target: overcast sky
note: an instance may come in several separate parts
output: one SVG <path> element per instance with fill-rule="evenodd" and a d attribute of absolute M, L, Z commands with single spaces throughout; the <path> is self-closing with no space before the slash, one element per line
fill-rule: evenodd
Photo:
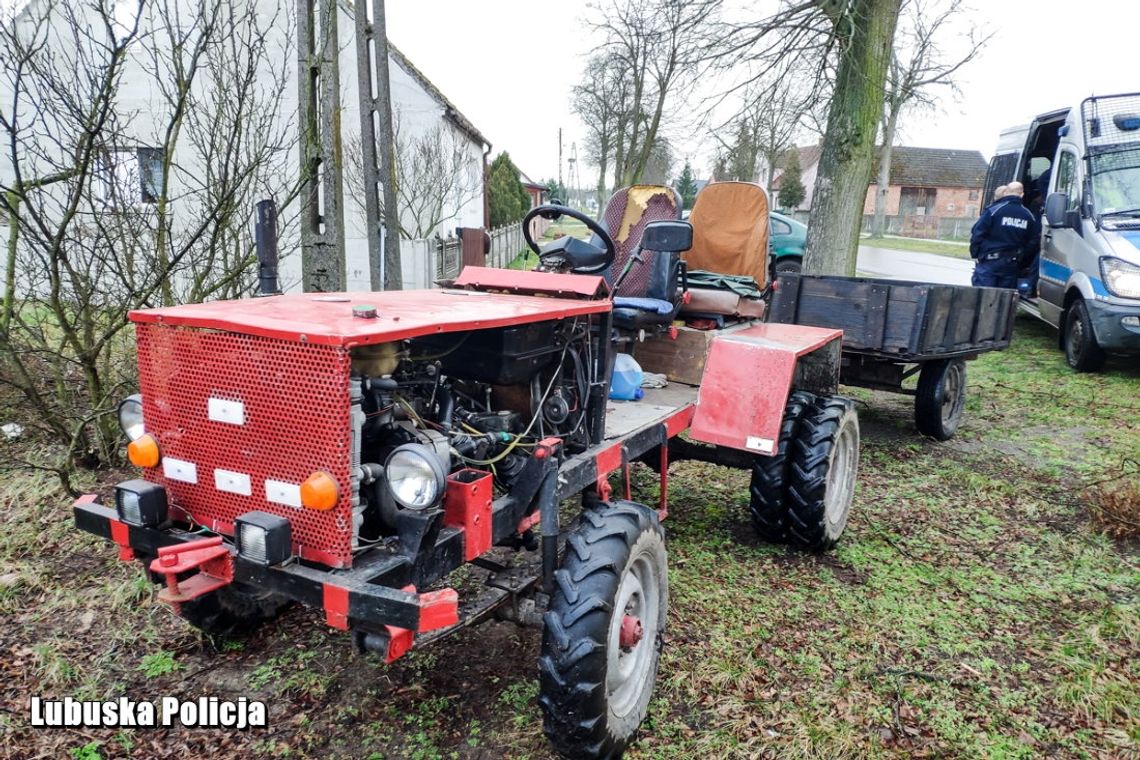
<path fill-rule="evenodd" d="M 515 0 L 387 0 L 389 36 L 493 143 L 495 153 L 507 149 L 521 169 L 537 180 L 558 175 L 558 128 L 563 127 L 564 158 L 568 158 L 572 141 L 581 144 L 584 129 L 569 108 L 569 94 L 595 41 L 582 28 L 587 5 L 581 1 Z M 1135 64 L 1137 7 L 1131 0 L 972 0 L 975 10 L 969 15 L 984 32 L 996 31 L 995 39 L 961 75 L 961 101 L 944 100 L 938 112 L 913 114 L 904 125 L 901 143 L 912 146 L 975 149 L 989 159 L 1001 128 L 1028 121 L 1034 114 L 1075 103 L 1090 94 L 1140 91 L 1140 68 Z M 681 134 L 672 136 L 681 159 L 689 155 L 702 174 L 707 174 L 712 143 L 706 136 Z M 590 184 L 592 172 L 582 162 L 582 184 Z"/>

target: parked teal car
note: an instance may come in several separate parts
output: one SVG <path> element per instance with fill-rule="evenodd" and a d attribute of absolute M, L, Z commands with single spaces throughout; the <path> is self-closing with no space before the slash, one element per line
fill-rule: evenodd
<path fill-rule="evenodd" d="M 770 214 L 769 236 L 770 266 L 773 280 L 780 273 L 800 273 L 803 259 L 806 240 L 807 226 L 791 217 L 773 210 Z"/>

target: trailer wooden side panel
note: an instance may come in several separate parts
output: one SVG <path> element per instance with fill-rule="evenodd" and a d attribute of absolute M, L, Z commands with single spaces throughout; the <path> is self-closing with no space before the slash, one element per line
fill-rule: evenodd
<path fill-rule="evenodd" d="M 972 354 L 1006 348 L 1011 340 L 1016 294 L 1010 290 L 848 277 L 804 275 L 781 275 L 772 304 L 771 321 L 844 330 L 843 350 L 905 360 Z"/>

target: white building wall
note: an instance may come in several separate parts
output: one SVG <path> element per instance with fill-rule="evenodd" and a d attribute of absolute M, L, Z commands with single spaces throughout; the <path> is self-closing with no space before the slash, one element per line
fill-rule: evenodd
<path fill-rule="evenodd" d="M 278 125 L 293 132 L 294 147 L 281 169 L 294 178 L 300 171 L 300 149 L 297 128 L 298 97 L 294 5 L 286 0 L 253 0 L 265 24 L 273 24 L 267 47 L 271 51 L 267 66 L 278 75 L 284 70 L 287 81 L 276 116 Z M 125 139 L 144 147 L 161 145 L 160 133 L 167 123 L 168 107 L 142 57 L 128 59 L 117 96 L 117 109 L 124 123 Z M 393 106 L 399 115 L 401 134 L 410 139 L 421 136 L 445 121 L 443 105 L 390 56 L 389 65 Z M 343 5 L 338 23 L 340 43 L 340 90 L 342 145 L 348 146 L 359 141 L 360 126 L 354 20 Z M 349 290 L 371 290 L 363 199 L 349 187 L 344 188 L 344 219 L 347 284 Z M 453 234 L 456 227 L 478 227 L 483 225 L 483 146 L 456 127 L 456 139 L 472 165 L 474 182 L 478 183 L 457 214 L 441 222 L 433 232 L 445 237 Z M 286 231 L 280 243 L 282 287 L 292 291 L 300 290 L 301 264 L 299 237 L 295 228 Z M 204 176 L 206 167 L 198 163 L 195 155 L 178 153 L 175 157 L 170 196 L 177 199 L 184 189 Z M 404 280 L 410 284 L 424 284 L 426 265 L 414 260 L 422 246 L 405 246 L 404 257 L 413 257 L 407 268 L 417 274 Z M 58 54 L 66 56 L 69 35 L 65 21 L 55 21 Z M 180 209 L 177 200 L 171 202 L 174 224 L 193 223 L 193 209 Z M 0 150 L 0 180 L 10 182 L 14 173 L 6 152 Z M 5 83 L 0 81 L 0 103 L 9 104 L 12 96 Z M 281 210 L 282 220 L 296 215 L 296 207 Z M 50 0 L 32 0 L 30 11 Z M 251 203 L 249 214 L 251 236 L 255 211 Z M 134 48 L 139 56 L 148 55 L 139 47 Z M 0 231 L 7 231 L 1 221 Z"/>

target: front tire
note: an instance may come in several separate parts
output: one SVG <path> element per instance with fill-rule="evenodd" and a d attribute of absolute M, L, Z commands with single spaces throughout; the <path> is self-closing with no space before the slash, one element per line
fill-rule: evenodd
<path fill-rule="evenodd" d="M 234 582 L 199 598 L 180 605 L 179 616 L 209 636 L 216 638 L 231 638 L 246 635 L 279 616 L 289 603 L 288 599 L 279 595 L 259 590 L 248 585 Z M 152 583 L 163 584 L 166 577 L 150 570 L 150 565 L 155 557 L 151 555 L 139 554 L 138 558 Z"/>
<path fill-rule="evenodd" d="M 762 540 L 780 544 L 787 539 L 788 516 L 787 511 L 787 490 L 790 465 L 788 452 L 799 428 L 800 419 L 806 409 L 812 405 L 816 398 L 813 394 L 798 390 L 789 397 L 782 422 L 776 453 L 771 456 L 754 456 L 750 489 L 750 512 L 755 531 Z"/>
<path fill-rule="evenodd" d="M 795 256 L 786 256 L 776 260 L 773 266 L 774 276 L 778 277 L 779 274 L 802 274 L 802 258 Z"/>
<path fill-rule="evenodd" d="M 820 397 L 805 413 L 792 448 L 788 498 L 788 537 L 803 547 L 816 551 L 830 549 L 836 544 L 846 525 L 853 496 L 858 467 L 860 434 L 858 421 L 853 402 L 841 397 Z"/>
<path fill-rule="evenodd" d="M 1082 298 L 1073 302 L 1066 313 L 1064 336 L 1064 348 L 1067 362 L 1072 369 L 1078 372 L 1097 372 L 1103 368 L 1105 361 L 1105 353 L 1097 343 L 1087 308 Z"/>
<path fill-rule="evenodd" d="M 965 362 L 959 358 L 927 362 L 923 364 L 919 377 L 915 401 L 915 424 L 920 433 L 940 441 L 946 441 L 954 435 L 960 424 L 965 405 L 967 382 L 967 371 Z"/>
<path fill-rule="evenodd" d="M 657 673 L 668 602 L 664 533 L 655 512 L 641 505 L 620 501 L 583 513 L 580 525 L 570 534 L 548 610 L 544 617 L 539 698 L 546 734 L 560 755 L 576 758 L 619 757 L 632 740 L 647 711 Z"/>

